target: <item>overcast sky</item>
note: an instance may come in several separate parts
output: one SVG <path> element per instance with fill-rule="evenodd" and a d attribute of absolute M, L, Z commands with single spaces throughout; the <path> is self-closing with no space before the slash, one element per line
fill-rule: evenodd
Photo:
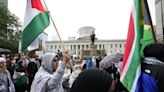
<path fill-rule="evenodd" d="M 49 10 L 51 13 L 58 29 L 61 36 L 63 40 L 67 40 L 69 36 L 70 37 L 78 37 L 78 30 L 80 27 L 87 26 L 91 26 L 95 27 L 96 31 L 96 37 L 99 39 L 126 39 L 129 22 L 130 12 L 132 5 L 132 1 L 134 0 L 45 0 L 47 3 Z M 20 18 L 20 20 L 23 24 L 26 5 L 26 0 L 8 0 L 8 6 L 10 11 Z M 51 23 L 49 27 L 45 30 L 48 34 L 48 39 L 50 40 L 54 40 L 58 38 L 55 30 Z M 149 4 L 154 24 L 155 24 L 155 1 L 153 0 L 149 0 Z"/>

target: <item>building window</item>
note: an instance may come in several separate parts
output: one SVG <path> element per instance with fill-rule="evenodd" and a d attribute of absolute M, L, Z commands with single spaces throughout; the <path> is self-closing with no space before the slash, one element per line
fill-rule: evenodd
<path fill-rule="evenodd" d="M 76 50 L 76 45 L 74 45 L 74 50 Z M 76 53 L 75 52 L 75 54 L 76 54 Z"/>
<path fill-rule="evenodd" d="M 113 47 L 112 43 L 111 45 L 111 49 Z"/>
<path fill-rule="evenodd" d="M 61 49 L 61 45 L 59 45 L 59 49 Z"/>
<path fill-rule="evenodd" d="M 52 46 L 51 44 L 50 49 L 53 49 L 53 45 Z"/>
<path fill-rule="evenodd" d="M 101 49 L 101 45 L 99 45 L 99 49 Z"/>
<path fill-rule="evenodd" d="M 98 50 L 97 45 L 95 45 L 95 46 Z"/>
<path fill-rule="evenodd" d="M 103 48 L 104 50 L 105 46 L 103 43 Z"/>
<path fill-rule="evenodd" d="M 82 50 L 84 50 L 84 45 L 82 45 Z"/>
<path fill-rule="evenodd" d="M 120 45 L 120 49 L 122 47 L 121 43 Z"/>
<path fill-rule="evenodd" d="M 55 49 L 57 49 L 57 46 L 55 44 Z"/>
<path fill-rule="evenodd" d="M 78 45 L 78 50 L 80 50 L 80 45 Z"/>
<path fill-rule="evenodd" d="M 86 45 L 86 49 L 89 49 L 89 45 Z"/>
<path fill-rule="evenodd" d="M 117 44 L 115 44 L 116 49 L 117 48 Z"/>

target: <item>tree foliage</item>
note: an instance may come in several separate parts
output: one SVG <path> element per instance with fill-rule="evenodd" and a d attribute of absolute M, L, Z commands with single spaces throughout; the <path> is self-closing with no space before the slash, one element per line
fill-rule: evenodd
<path fill-rule="evenodd" d="M 20 36 L 20 31 L 21 25 L 18 18 L 13 14 L 11 14 L 7 7 L 4 5 L 0 3 L 0 48 L 5 48 L 10 50 L 15 53 L 16 52 L 18 51 Z"/>

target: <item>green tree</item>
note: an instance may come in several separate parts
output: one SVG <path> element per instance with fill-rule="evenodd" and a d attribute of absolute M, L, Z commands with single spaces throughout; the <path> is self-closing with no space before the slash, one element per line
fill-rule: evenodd
<path fill-rule="evenodd" d="M 20 31 L 21 25 L 18 18 L 13 14 L 11 14 L 7 7 L 4 5 L 0 3 L 0 48 L 4 48 L 8 49 L 12 51 L 12 53 L 16 53 L 18 51 L 20 36 Z"/>

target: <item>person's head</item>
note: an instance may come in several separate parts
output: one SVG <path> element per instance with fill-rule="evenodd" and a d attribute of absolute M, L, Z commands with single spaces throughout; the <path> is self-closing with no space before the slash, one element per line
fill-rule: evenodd
<path fill-rule="evenodd" d="M 56 72 L 56 70 L 58 66 L 58 60 L 56 56 L 56 54 L 52 53 L 45 53 L 42 58 L 42 65 L 45 70 L 48 70 L 46 71 L 52 74 L 55 70 Z"/>
<path fill-rule="evenodd" d="M 86 67 L 86 64 L 85 62 L 82 66 L 82 70 L 84 70 L 88 67 Z"/>
<path fill-rule="evenodd" d="M 71 92 L 114 92 L 115 85 L 113 80 L 108 73 L 102 70 L 94 69 L 89 69 L 85 70 L 81 73 L 79 75 L 75 81 L 74 82 L 70 91 Z"/>
<path fill-rule="evenodd" d="M 4 72 L 6 69 L 6 60 L 4 58 L 0 57 L 0 74 L 4 73 Z"/>
<path fill-rule="evenodd" d="M 25 72 L 25 62 L 23 60 L 19 60 L 15 63 L 17 64 L 15 67 L 15 71 L 18 72 Z"/>
<path fill-rule="evenodd" d="M 18 60 L 17 64 L 22 67 L 26 66 L 25 65 L 25 62 L 22 60 Z"/>
<path fill-rule="evenodd" d="M 149 45 L 148 45 L 144 48 L 143 52 L 145 57 L 154 57 L 159 60 L 163 62 L 164 62 L 164 44 L 154 43 Z"/>
<path fill-rule="evenodd" d="M 73 59 L 73 56 L 69 57 L 72 59 Z"/>
<path fill-rule="evenodd" d="M 34 55 L 34 59 L 37 60 L 39 59 L 38 55 Z"/>
<path fill-rule="evenodd" d="M 76 71 L 83 69 L 82 68 L 82 66 L 77 64 L 76 63 L 73 67 L 73 70 Z"/>

